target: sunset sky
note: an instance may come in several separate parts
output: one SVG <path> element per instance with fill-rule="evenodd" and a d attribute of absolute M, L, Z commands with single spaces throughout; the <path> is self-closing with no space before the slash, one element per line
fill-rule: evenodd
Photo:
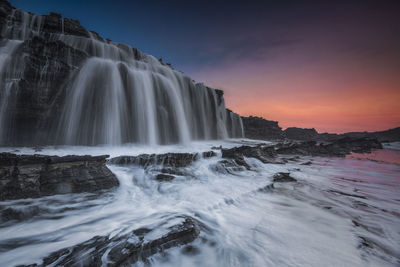
<path fill-rule="evenodd" d="M 163 59 L 196 80 L 225 91 L 227 107 L 242 115 L 255 115 L 279 121 L 280 126 L 314 127 L 321 132 L 372 131 L 400 127 L 400 1 L 218 1 L 218 4 L 208 1 L 147 1 L 140 3 L 132 1 L 90 1 L 10 0 L 11 4 L 27 11 L 43 14 L 53 11 L 80 21 L 83 26 L 117 42 L 126 43 L 143 51 Z"/>

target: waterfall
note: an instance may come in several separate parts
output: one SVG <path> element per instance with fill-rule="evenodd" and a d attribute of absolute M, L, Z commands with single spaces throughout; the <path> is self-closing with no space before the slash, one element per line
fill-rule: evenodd
<path fill-rule="evenodd" d="M 86 145 L 136 143 L 153 145 L 158 144 L 179 143 L 186 144 L 193 140 L 223 139 L 243 136 L 243 128 L 240 116 L 226 110 L 222 92 L 195 82 L 185 75 L 151 56 L 129 46 L 103 39 L 98 34 L 84 29 L 77 21 L 63 18 L 57 14 L 40 16 L 12 8 L 1 28 L 0 59 L 0 145 L 21 144 L 53 144 Z"/>

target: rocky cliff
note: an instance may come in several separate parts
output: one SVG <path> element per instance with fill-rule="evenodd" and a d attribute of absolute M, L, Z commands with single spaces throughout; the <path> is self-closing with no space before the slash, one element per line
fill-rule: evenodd
<path fill-rule="evenodd" d="M 87 30 L 76 20 L 64 18 L 59 14 L 37 15 L 13 8 L 7 0 L 0 0 L 0 145 L 28 145 L 51 144 L 88 145 L 134 142 L 148 144 L 183 143 L 191 140 L 214 139 L 233 137 L 241 137 L 242 131 L 240 117 L 236 114 L 226 110 L 222 92 L 198 83 L 155 58 L 127 45 L 114 42 L 100 37 L 97 33 Z"/>
<path fill-rule="evenodd" d="M 273 140 L 280 139 L 284 138 L 282 130 L 279 126 L 277 121 L 272 121 L 259 117 L 250 116 L 248 117 L 242 117 L 244 132 L 245 137 L 252 139 L 263 140 Z"/>

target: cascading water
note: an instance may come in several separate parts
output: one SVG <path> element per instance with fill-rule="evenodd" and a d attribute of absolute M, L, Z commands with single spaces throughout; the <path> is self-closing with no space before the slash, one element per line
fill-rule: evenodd
<path fill-rule="evenodd" d="M 131 47 L 105 40 L 95 33 L 83 29 L 78 22 L 63 18 L 56 14 L 41 16 L 10 8 L 3 24 L 1 32 L 2 39 L 0 49 L 1 98 L 0 105 L 0 145 L 19 144 L 53 144 L 86 145 L 134 143 L 149 144 L 185 143 L 195 140 L 221 139 L 243 136 L 243 129 L 239 115 L 226 110 L 222 95 L 215 90 L 193 81 L 188 77 L 155 59 Z M 19 111 L 26 101 L 30 101 L 24 113 Z M 50 53 L 56 49 L 57 59 L 52 58 Z M 30 110 L 38 111 L 38 115 L 33 115 Z M 28 95 L 30 100 L 22 99 Z M 11 60 L 16 64 L 8 64 Z M 28 126 L 35 129 L 29 131 Z"/>

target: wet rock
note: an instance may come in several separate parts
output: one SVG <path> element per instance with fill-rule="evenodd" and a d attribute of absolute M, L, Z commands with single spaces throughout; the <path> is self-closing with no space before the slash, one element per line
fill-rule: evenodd
<path fill-rule="evenodd" d="M 202 153 L 203 158 L 210 158 L 216 156 L 216 153 L 213 151 L 207 151 Z"/>
<path fill-rule="evenodd" d="M 159 170 L 161 173 L 175 175 L 182 176 L 187 175 L 187 173 L 178 169 L 174 168 L 161 168 L 163 169 Z"/>
<path fill-rule="evenodd" d="M 167 153 L 165 154 L 143 154 L 136 156 L 121 156 L 110 159 L 110 163 L 121 165 L 127 165 L 131 164 L 138 165 L 144 167 L 155 165 L 161 165 L 164 167 L 168 167 L 179 168 L 186 167 L 190 165 L 195 161 L 199 159 L 199 153 L 190 154 L 192 153 Z M 206 158 L 212 157 L 216 155 L 212 150 L 207 152 L 203 152 L 202 155 L 205 159 Z"/>
<path fill-rule="evenodd" d="M 196 247 L 191 245 L 188 245 L 186 246 L 181 250 L 183 254 L 188 255 L 196 255 L 200 253 L 200 249 Z"/>
<path fill-rule="evenodd" d="M 272 192 L 274 188 L 274 184 L 272 184 L 274 183 L 270 184 L 258 189 L 258 190 L 256 191 L 265 193 L 268 192 Z"/>
<path fill-rule="evenodd" d="M 252 169 L 251 168 L 245 160 L 243 156 L 244 155 L 238 155 L 236 156 L 235 156 L 234 160 L 237 165 L 245 167 L 248 170 Z"/>
<path fill-rule="evenodd" d="M 1 213 L 1 214 L 0 218 L 2 222 L 11 221 L 20 221 L 25 220 L 31 218 L 36 215 L 39 214 L 40 210 L 39 207 L 27 207 L 22 209 L 18 209 L 11 207 L 4 209 Z"/>
<path fill-rule="evenodd" d="M 222 173 L 227 173 L 234 174 L 235 172 L 239 172 L 247 169 L 251 167 L 244 161 L 243 163 L 239 164 L 233 159 L 229 159 L 227 160 L 223 160 L 219 161 L 214 165 L 213 166 L 214 171 Z M 249 167 L 247 168 L 246 169 L 246 164 Z"/>
<path fill-rule="evenodd" d="M 290 176 L 290 173 L 278 172 L 280 173 L 275 174 L 273 178 L 273 182 L 296 182 L 298 181 L 294 178 Z"/>
<path fill-rule="evenodd" d="M 175 177 L 176 176 L 166 174 L 157 174 L 156 176 L 156 180 L 161 181 L 159 182 L 172 181 Z"/>
<path fill-rule="evenodd" d="M 62 249 L 51 254 L 43 260 L 43 264 L 38 266 L 101 266 L 103 261 L 107 262 L 106 266 L 129 266 L 139 261 L 146 261 L 146 259 L 154 254 L 162 252 L 169 248 L 187 244 L 193 241 L 198 237 L 200 232 L 199 227 L 196 221 L 187 216 L 183 222 L 174 226 L 170 227 L 168 233 L 158 238 L 145 238 L 146 234 L 150 233 L 152 230 L 145 228 L 141 228 L 133 231 L 127 234 L 112 237 L 108 236 L 97 236 L 87 241 L 69 248 Z"/>
<path fill-rule="evenodd" d="M 243 146 L 231 148 L 232 149 L 222 149 L 222 157 L 225 158 L 231 158 L 238 162 L 243 162 L 244 160 L 243 156 L 246 157 L 255 158 L 259 160 L 264 163 L 276 163 L 276 153 L 274 147 L 270 146 L 265 146 L 261 145 L 255 146 L 254 147 L 250 146 L 243 145 Z"/>
<path fill-rule="evenodd" d="M 104 189 L 108 189 L 119 185 L 118 178 L 105 166 L 105 160 L 108 156 L 107 155 L 99 156 L 66 156 L 62 157 L 42 155 L 18 155 L 10 153 L 0 153 L 0 200 L 27 198 L 33 198 L 51 195 L 70 193 L 93 192 Z"/>
<path fill-rule="evenodd" d="M 56 140 L 50 140 L 44 128 L 46 124 L 45 118 L 50 121 L 54 121 L 58 119 L 63 101 L 64 92 L 62 88 L 70 77 L 71 73 L 75 71 L 83 62 L 88 57 L 85 53 L 71 47 L 60 41 L 46 40 L 40 37 L 36 36 L 31 39 L 24 41 L 21 45 L 10 63 L 16 69 L 21 69 L 21 78 L 17 80 L 18 92 L 13 98 L 14 105 L 8 105 L 5 112 L 12 115 L 6 117 L 2 127 L 7 128 L 9 132 L 1 139 L 1 144 L 5 145 L 28 146 L 35 144 L 49 143 Z"/>
<path fill-rule="evenodd" d="M 110 163 L 121 165 L 131 165 L 129 164 L 138 165 L 144 167 L 151 165 L 160 165 L 170 167 L 186 167 L 193 163 L 197 158 L 197 154 L 183 153 L 167 153 L 165 154 L 143 154 L 136 156 L 121 156 L 110 159 Z"/>

